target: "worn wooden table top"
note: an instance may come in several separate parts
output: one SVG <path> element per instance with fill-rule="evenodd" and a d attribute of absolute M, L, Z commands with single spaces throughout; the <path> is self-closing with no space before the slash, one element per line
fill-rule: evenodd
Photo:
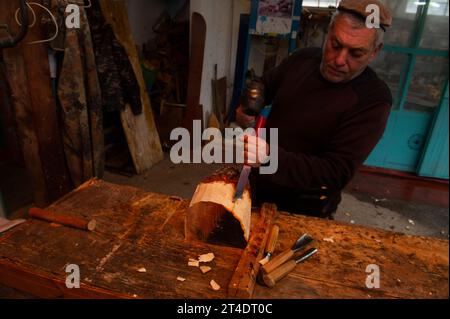
<path fill-rule="evenodd" d="M 59 213 L 96 219 L 98 225 L 95 232 L 88 232 L 32 219 L 14 229 L 0 235 L 0 283 L 35 296 L 47 298 L 64 297 L 102 298 L 107 297 L 142 298 L 227 298 L 227 287 L 242 253 L 241 249 L 184 241 L 184 212 L 190 201 L 174 197 L 146 192 L 135 188 L 111 184 L 98 180 L 92 180 L 52 205 L 48 209 Z M 279 252 L 291 246 L 298 236 L 306 232 L 316 239 L 314 245 L 320 252 L 299 266 L 272 289 L 257 285 L 252 298 L 448 298 L 448 241 L 422 237 L 415 237 L 331 221 L 280 213 L 275 221 L 280 227 L 280 236 L 276 251 Z M 188 267 L 188 260 L 213 251 L 216 257 L 212 263 L 213 270 L 203 275 L 198 268 Z M 66 289 L 66 267 L 69 263 L 79 265 L 81 274 L 81 289 Z M 380 266 L 380 289 L 366 288 L 367 266 L 373 264 Z M 209 283 L 212 278 L 222 287 L 219 291 L 212 291 Z M 184 277 L 186 281 L 177 281 L 177 277 Z M 139 268 L 145 268 L 147 272 L 139 272 Z M 253 219 L 258 217 L 256 212 Z"/>

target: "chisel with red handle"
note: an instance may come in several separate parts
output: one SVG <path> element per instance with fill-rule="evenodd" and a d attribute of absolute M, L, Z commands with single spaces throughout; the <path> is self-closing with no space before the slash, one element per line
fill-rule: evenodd
<path fill-rule="evenodd" d="M 235 201 L 241 198 L 242 198 L 243 193 L 245 185 L 246 186 L 251 169 L 251 166 L 247 165 L 244 165 L 243 169 L 242 169 L 238 183 L 237 183 L 235 195 L 233 201 Z M 256 123 L 254 128 L 256 133 L 256 136 L 259 136 L 260 129 L 264 128 L 268 117 L 270 113 L 272 105 L 269 105 L 264 108 L 261 112 L 257 118 Z"/>

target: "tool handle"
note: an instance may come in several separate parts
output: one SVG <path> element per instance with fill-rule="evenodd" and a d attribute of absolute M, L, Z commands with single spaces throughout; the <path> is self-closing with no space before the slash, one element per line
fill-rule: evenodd
<path fill-rule="evenodd" d="M 279 226 L 275 225 L 272 228 L 268 241 L 266 248 L 266 253 L 274 254 L 273 253 L 274 251 L 277 243 L 279 232 Z"/>
<path fill-rule="evenodd" d="M 56 223 L 66 226 L 68 226 L 79 229 L 93 231 L 95 228 L 96 224 L 95 220 L 86 220 L 82 218 L 77 217 L 58 214 L 38 208 L 33 207 L 29 209 L 29 216 L 47 221 L 49 222 Z"/>
<path fill-rule="evenodd" d="M 294 253 L 291 249 L 290 249 L 283 252 L 276 256 L 270 261 L 262 267 L 262 270 L 264 274 L 268 274 L 270 273 L 293 257 Z"/>
<path fill-rule="evenodd" d="M 276 283 L 287 275 L 296 268 L 296 264 L 295 260 L 290 260 L 282 265 L 271 272 L 263 275 L 263 280 L 265 284 L 269 287 L 274 287 Z"/>
<path fill-rule="evenodd" d="M 256 123 L 254 128 L 256 133 L 256 136 L 259 136 L 259 133 L 260 129 L 264 128 L 266 124 L 266 122 L 271 110 L 272 105 L 269 105 L 264 108 L 258 116 L 256 120 Z"/>

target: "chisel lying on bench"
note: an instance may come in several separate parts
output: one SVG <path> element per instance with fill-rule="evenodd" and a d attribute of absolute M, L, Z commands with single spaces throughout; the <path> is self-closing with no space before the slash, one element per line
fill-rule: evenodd
<path fill-rule="evenodd" d="M 296 265 L 304 261 L 319 251 L 315 248 L 312 248 L 305 253 L 296 260 L 291 260 L 283 264 L 268 274 L 263 274 L 263 280 L 265 284 L 269 287 L 274 287 L 276 283 L 287 275 L 295 269 Z"/>
<path fill-rule="evenodd" d="M 296 252 L 298 252 L 301 250 L 313 241 L 313 238 L 308 235 L 309 234 L 305 234 L 300 237 L 292 247 L 292 248 L 285 251 L 276 256 L 262 267 L 263 274 L 267 274 L 271 272 L 292 258 Z"/>

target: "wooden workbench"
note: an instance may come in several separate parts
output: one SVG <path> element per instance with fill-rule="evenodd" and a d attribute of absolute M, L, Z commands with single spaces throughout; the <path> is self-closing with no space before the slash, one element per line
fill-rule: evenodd
<path fill-rule="evenodd" d="M 64 214 L 94 218 L 97 222 L 96 232 L 88 232 L 32 219 L 0 236 L 0 283 L 35 296 L 47 298 L 63 297 L 102 298 L 107 297 L 144 298 L 227 298 L 227 288 L 242 253 L 241 249 L 206 244 L 197 242 L 189 243 L 184 240 L 184 212 L 190 201 L 174 197 L 146 192 L 135 188 L 111 184 L 98 180 L 92 180 L 52 205 L 47 209 Z M 257 285 L 252 298 L 448 298 L 448 241 L 405 235 L 331 221 L 279 213 L 276 222 L 280 227 L 280 239 L 277 252 L 290 247 L 299 235 L 307 232 L 317 240 L 314 245 L 320 252 L 301 265 L 272 289 Z M 211 272 L 203 274 L 196 268 L 187 265 L 189 259 L 208 252 L 215 254 Z M 81 289 L 69 289 L 65 287 L 66 274 L 65 269 L 68 264 L 78 264 L 81 271 Z M 381 289 L 366 289 L 366 267 L 371 264 L 379 265 L 381 272 Z M 213 291 L 208 283 L 213 279 L 223 287 L 218 291 Z M 178 276 L 186 278 L 185 282 L 177 281 Z M 145 268 L 147 272 L 138 272 L 139 268 Z M 253 219 L 258 217 L 256 212 Z"/>

